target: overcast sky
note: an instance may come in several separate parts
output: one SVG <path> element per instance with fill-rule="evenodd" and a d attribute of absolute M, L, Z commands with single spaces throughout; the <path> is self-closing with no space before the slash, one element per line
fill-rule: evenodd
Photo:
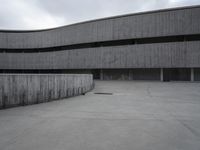
<path fill-rule="evenodd" d="M 56 27 L 70 24 L 88 20 L 124 14 L 138 12 L 153 10 L 167 8 L 183 6 L 196 5 L 200 5 L 200 0 L 0 0 L 0 29 L 21 29 L 19 30 L 28 29 L 40 29 Z"/>

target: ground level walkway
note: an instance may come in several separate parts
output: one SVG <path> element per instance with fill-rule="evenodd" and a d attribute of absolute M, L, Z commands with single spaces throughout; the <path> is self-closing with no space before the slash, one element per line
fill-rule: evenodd
<path fill-rule="evenodd" d="M 0 110 L 0 150 L 196 150 L 200 149 L 200 83 L 172 82 L 154 82 L 132 81 L 96 81 L 96 86 L 94 90 L 84 96 L 80 96 L 53 102 L 23 107 L 19 107 L 5 110 Z"/>

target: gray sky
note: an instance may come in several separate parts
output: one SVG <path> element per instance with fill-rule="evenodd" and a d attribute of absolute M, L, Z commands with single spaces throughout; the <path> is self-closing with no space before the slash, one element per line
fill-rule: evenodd
<path fill-rule="evenodd" d="M 152 10 L 167 8 L 183 6 L 196 5 L 200 5 L 200 0 L 0 0 L 0 29 L 39 29 L 50 28 L 70 24 L 83 21 L 105 17 L 137 12 Z"/>

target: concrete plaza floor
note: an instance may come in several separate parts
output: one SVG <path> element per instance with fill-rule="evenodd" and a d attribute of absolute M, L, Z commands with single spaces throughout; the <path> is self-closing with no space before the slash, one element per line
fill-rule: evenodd
<path fill-rule="evenodd" d="M 14 108 L 5 110 L 0 110 L 0 150 L 200 150 L 200 83 L 174 82 L 165 83 L 159 82 L 129 81 L 96 81 L 96 85 L 95 89 L 84 96 L 80 96 L 53 102 L 23 107 Z M 93 94 L 96 93 L 113 93 L 113 95 Z"/>

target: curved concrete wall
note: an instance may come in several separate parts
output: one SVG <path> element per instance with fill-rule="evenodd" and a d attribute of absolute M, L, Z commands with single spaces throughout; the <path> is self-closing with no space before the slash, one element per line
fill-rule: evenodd
<path fill-rule="evenodd" d="M 110 47 L 94 48 L 74 50 L 58 51 L 54 52 L 36 53 L 0 53 L 0 68 L 3 69 L 90 69 L 113 68 L 183 68 L 200 67 L 200 44 L 199 40 L 194 42 L 188 42 L 166 43 L 149 44 L 139 45 L 134 45 L 122 46 Z"/>
<path fill-rule="evenodd" d="M 65 46 L 73 44 L 97 42 L 100 41 L 108 41 L 124 39 L 141 38 L 153 37 L 190 35 L 194 34 L 200 36 L 200 6 L 189 7 L 142 13 L 128 15 L 102 19 L 91 21 L 53 29 L 34 31 L 0 31 L 0 49 L 24 49 L 24 51 L 30 50 L 29 48 L 49 48 L 53 50 L 55 46 Z M 197 40 L 176 42 L 176 41 L 159 43 L 127 45 L 76 49 L 68 50 L 45 52 L 23 53 L 0 53 L 0 69 L 48 69 L 113 69 L 117 68 L 121 69 L 126 68 L 200 68 L 200 39 Z"/>
<path fill-rule="evenodd" d="M 107 41 L 123 39 L 141 38 L 148 37 L 155 37 L 175 35 L 200 34 L 200 16 L 199 18 L 200 11 L 200 6 L 197 7 L 190 7 L 175 9 L 166 10 L 143 13 L 133 14 L 122 16 L 115 17 L 96 20 L 67 26 L 53 29 L 36 31 L 32 32 L 20 32 L 4 31 L 0 31 L 0 48 L 6 48 L 13 49 L 19 48 L 23 49 L 30 48 L 38 48 L 51 47 L 83 43 L 103 41 Z"/>
<path fill-rule="evenodd" d="M 93 79 L 92 75 L 86 74 L 72 75 L 74 74 L 68 75 L 46 75 L 48 74 L 42 75 L 21 75 L 13 74 L 15 75 L 2 74 L 4 75 L 0 75 L 0 108 L 4 108 L 16 106 L 20 106 L 40 103 L 47 102 L 54 100 L 65 98 L 78 95 L 83 94 L 89 91 L 93 88 Z"/>

